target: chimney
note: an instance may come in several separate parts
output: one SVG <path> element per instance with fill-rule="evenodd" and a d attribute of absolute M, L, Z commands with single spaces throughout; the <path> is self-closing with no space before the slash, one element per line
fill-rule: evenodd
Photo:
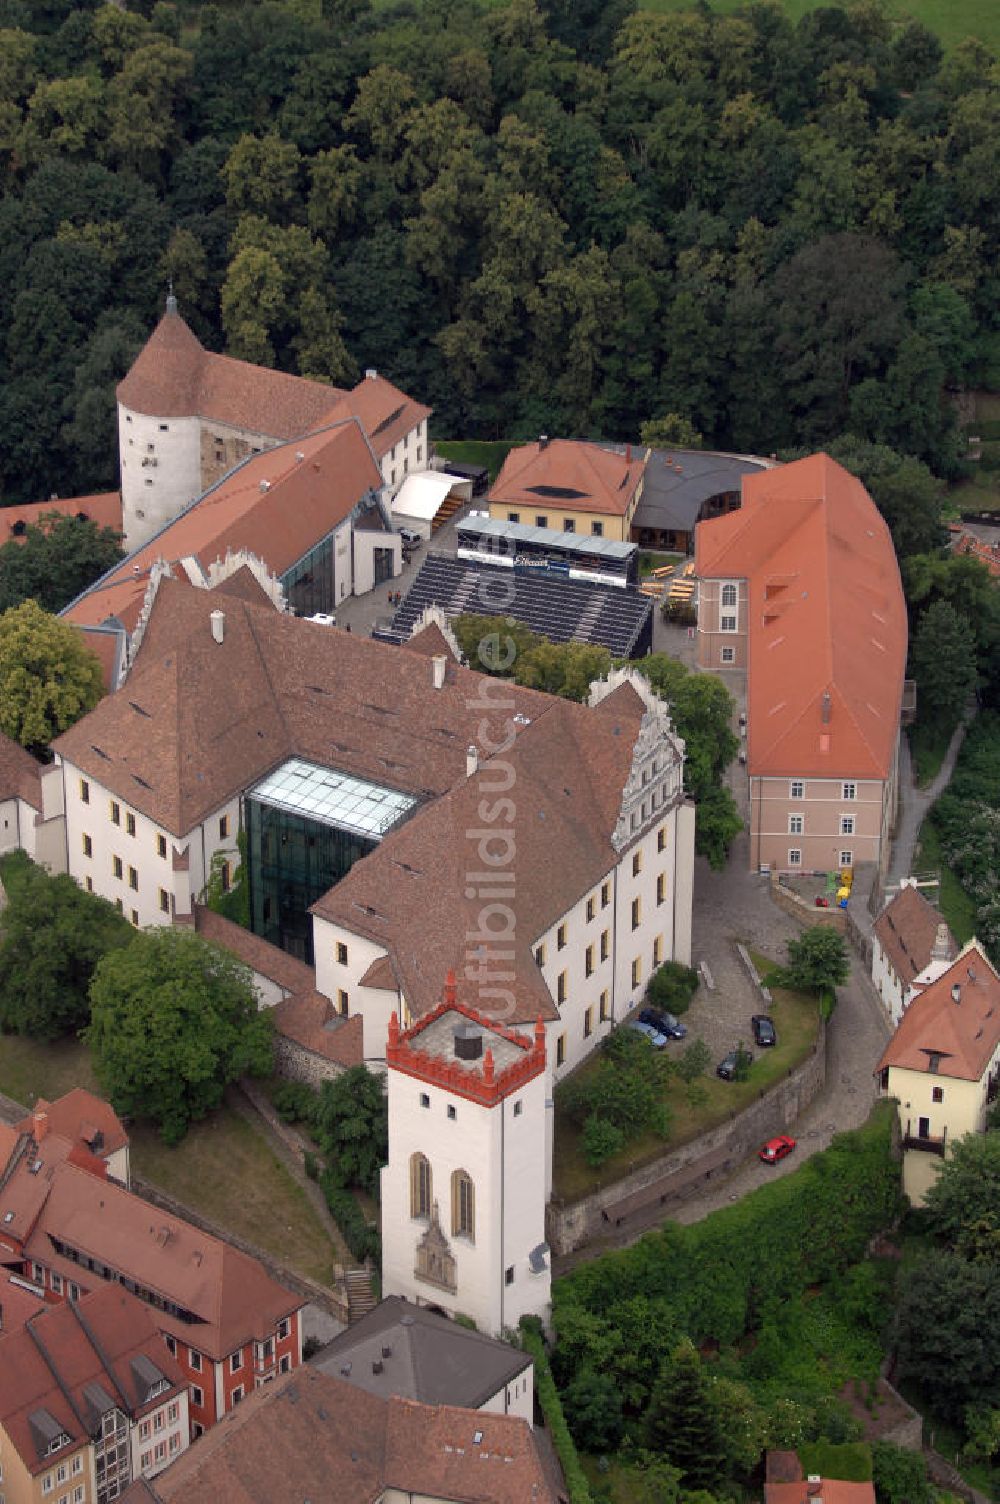
<path fill-rule="evenodd" d="M 366 368 L 365 373 L 365 380 L 376 380 L 378 373 L 376 368 Z"/>
<path fill-rule="evenodd" d="M 949 932 L 947 923 L 943 922 L 938 925 L 931 953 L 932 959 L 944 961 L 949 960 L 950 950 Z"/>
<path fill-rule="evenodd" d="M 474 744 L 470 744 L 467 750 L 467 763 L 466 770 L 468 779 L 473 777 L 478 770 L 479 763 L 478 750 Z"/>
<path fill-rule="evenodd" d="M 468 1061 L 483 1058 L 483 1032 L 471 1024 L 464 1024 L 456 1028 L 453 1034 L 454 1054 L 457 1059 Z"/>
<path fill-rule="evenodd" d="M 540 451 L 545 449 L 548 445 L 549 441 L 549 436 L 546 434 L 540 434 L 538 443 Z"/>
<path fill-rule="evenodd" d="M 952 1001 L 956 1004 L 960 1004 L 961 1000 L 961 986 L 957 983 L 953 983 L 951 990 L 951 995 Z"/>
<path fill-rule="evenodd" d="M 299 450 L 300 451 L 296 451 L 295 456 L 296 462 L 300 462 L 304 461 L 305 456 L 303 451 Z"/>
<path fill-rule="evenodd" d="M 40 1143 L 47 1135 L 49 1124 L 49 1119 L 46 1111 L 36 1111 L 33 1116 L 33 1135 L 37 1143 Z"/>
<path fill-rule="evenodd" d="M 435 654 L 432 658 L 432 681 L 434 689 L 439 690 L 443 688 L 445 683 L 447 660 L 446 656 L 442 654 Z"/>
<path fill-rule="evenodd" d="M 824 691 L 822 698 L 821 717 L 823 725 L 829 725 L 831 718 L 832 701 L 829 691 Z"/>
<path fill-rule="evenodd" d="M 219 644 L 224 642 L 225 616 L 221 610 L 217 609 L 212 611 L 210 618 L 212 635 L 215 642 Z"/>
<path fill-rule="evenodd" d="M 271 487 L 271 482 L 267 479 L 262 479 L 259 483 L 259 489 L 262 494 L 268 492 Z"/>

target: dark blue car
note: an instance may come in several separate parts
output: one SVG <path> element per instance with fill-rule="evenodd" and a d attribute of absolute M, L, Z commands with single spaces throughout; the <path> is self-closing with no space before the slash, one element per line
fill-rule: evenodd
<path fill-rule="evenodd" d="M 687 1030 L 672 1013 L 652 1008 L 644 1008 L 639 1015 L 639 1020 L 651 1026 L 669 1039 L 681 1039 L 686 1036 Z"/>

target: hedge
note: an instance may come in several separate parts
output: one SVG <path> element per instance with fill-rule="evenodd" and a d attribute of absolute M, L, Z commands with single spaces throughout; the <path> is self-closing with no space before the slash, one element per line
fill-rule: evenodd
<path fill-rule="evenodd" d="M 538 1318 L 522 1318 L 520 1331 L 523 1348 L 533 1357 L 535 1391 L 556 1452 L 560 1462 L 568 1492 L 570 1504 L 592 1504 L 590 1489 L 564 1415 L 559 1394 L 551 1372 Z"/>
<path fill-rule="evenodd" d="M 378 1230 L 367 1223 L 357 1202 L 352 1194 L 337 1184 L 328 1171 L 324 1171 L 318 1179 L 331 1214 L 336 1222 L 353 1257 L 362 1263 L 370 1257 L 377 1268 L 381 1265 L 380 1238 Z"/>

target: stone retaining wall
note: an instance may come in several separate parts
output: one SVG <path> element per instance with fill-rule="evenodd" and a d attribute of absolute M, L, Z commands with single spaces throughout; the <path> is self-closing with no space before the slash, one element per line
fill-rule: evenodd
<path fill-rule="evenodd" d="M 808 927 L 822 926 L 832 928 L 843 934 L 847 927 L 847 913 L 839 908 L 819 908 L 807 903 L 786 886 L 779 881 L 777 874 L 771 873 L 771 898 L 782 910 L 798 922 Z"/>
<path fill-rule="evenodd" d="M 821 1022 L 815 1048 L 807 1060 L 732 1119 L 678 1149 L 664 1153 L 655 1160 L 578 1201 L 568 1204 L 552 1199 L 547 1209 L 547 1239 L 556 1256 L 566 1255 L 587 1244 L 610 1226 L 621 1225 L 630 1216 L 660 1203 L 665 1218 L 685 1198 L 700 1191 L 708 1181 L 731 1172 L 764 1140 L 788 1130 L 821 1090 L 826 1076 L 826 1028 Z"/>

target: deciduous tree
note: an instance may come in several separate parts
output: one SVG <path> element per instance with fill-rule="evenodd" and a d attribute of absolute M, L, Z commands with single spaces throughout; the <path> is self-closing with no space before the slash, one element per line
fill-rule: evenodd
<path fill-rule="evenodd" d="M 0 731 L 30 749 L 44 750 L 56 734 L 66 730 L 102 698 L 104 690 L 101 666 L 75 627 L 45 612 L 34 600 L 27 600 L 0 615 Z"/>
<path fill-rule="evenodd" d="M 178 1143 L 190 1125 L 221 1104 L 226 1084 L 246 1074 L 266 1075 L 272 1066 L 272 1021 L 267 1010 L 259 1010 L 251 973 L 228 954 L 206 943 L 192 933 L 166 927 L 139 933 L 127 948 L 107 954 L 97 967 L 90 987 L 91 1021 L 85 1035 L 92 1051 L 97 1079 L 118 1110 L 156 1123 L 166 1143 Z"/>

